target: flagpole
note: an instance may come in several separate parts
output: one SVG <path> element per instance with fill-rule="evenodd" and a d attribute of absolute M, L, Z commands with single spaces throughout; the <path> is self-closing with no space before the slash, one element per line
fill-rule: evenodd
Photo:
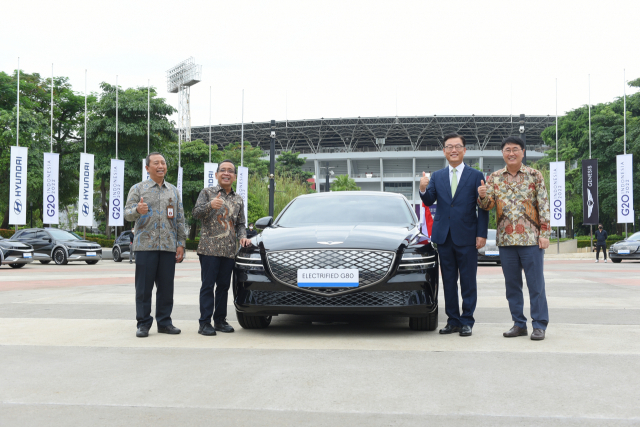
<path fill-rule="evenodd" d="M 588 110 L 588 115 L 589 135 L 589 158 L 590 160 L 592 156 L 591 141 L 591 114 L 590 91 L 590 73 L 588 76 L 588 89 L 589 96 L 588 101 L 589 99 Z M 593 226 L 594 225 L 590 224 L 590 247 L 593 248 Z M 597 194 L 596 197 L 598 197 Z"/>
<path fill-rule="evenodd" d="M 211 85 L 210 87 L 210 108 L 209 127 L 209 163 L 211 163 L 211 140 L 212 142 L 211 133 L 211 123 L 212 111 L 211 92 Z"/>
<path fill-rule="evenodd" d="M 558 79 L 556 76 L 556 163 L 558 160 Z M 558 239 L 558 253 L 560 253 L 560 227 L 556 227 L 556 236 Z"/>
<path fill-rule="evenodd" d="M 624 153 L 626 156 L 626 69 L 623 69 L 623 122 L 624 136 L 623 140 L 624 148 Z M 625 240 L 628 236 L 628 225 L 629 224 L 625 223 Z"/>
<path fill-rule="evenodd" d="M 116 76 L 116 115 L 115 119 L 116 127 L 115 138 L 116 144 L 115 151 L 115 155 L 116 161 L 118 158 L 118 76 Z"/>
<path fill-rule="evenodd" d="M 244 88 L 242 91 L 242 113 L 241 120 L 242 118 L 241 127 L 241 166 L 243 166 L 244 148 Z"/>
<path fill-rule="evenodd" d="M 150 149 L 150 81 L 148 78 L 148 117 L 147 136 L 147 151 L 149 155 Z"/>
<path fill-rule="evenodd" d="M 84 125 L 84 153 L 86 154 L 87 124 L 87 69 L 85 69 L 85 104 Z M 86 226 L 83 226 L 83 239 L 86 240 Z"/>
<path fill-rule="evenodd" d="M 18 56 L 17 84 L 17 117 L 16 138 L 16 143 L 19 148 L 19 123 L 20 103 L 20 99 L 19 95 L 20 87 L 20 72 L 19 59 L 20 59 Z M 17 232 L 18 228 L 17 224 L 15 224 L 15 232 Z"/>
<path fill-rule="evenodd" d="M 53 152 L 53 82 L 54 78 L 53 71 L 53 63 L 52 65 L 52 69 L 51 88 L 51 108 L 50 116 L 51 114 L 50 127 L 50 150 L 52 154 Z"/>

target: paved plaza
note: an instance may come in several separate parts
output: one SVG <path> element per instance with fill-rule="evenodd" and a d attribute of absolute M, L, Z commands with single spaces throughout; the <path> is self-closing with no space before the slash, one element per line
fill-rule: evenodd
<path fill-rule="evenodd" d="M 525 337 L 506 339 L 501 336 L 512 324 L 504 293 L 504 283 L 500 266 L 481 265 L 478 276 L 479 298 L 472 338 L 408 330 L 408 320 L 389 317 L 276 317 L 267 330 L 243 330 L 236 321 L 231 302 L 229 321 L 237 332 L 209 337 L 198 335 L 200 270 L 195 253 L 189 252 L 187 261 L 177 266 L 174 324 L 183 330 L 180 336 L 157 334 L 155 323 L 148 338 L 135 338 L 134 265 L 106 260 L 96 265 L 72 264 L 65 266 L 32 264 L 20 269 L 0 267 L 0 426 L 247 426 L 422 426 L 426 425 L 503 426 L 577 426 L 640 425 L 640 262 L 595 264 L 592 258 L 561 259 L 549 255 L 545 262 L 550 321 L 546 340 L 537 343 Z M 440 327 L 445 325 L 444 300 L 440 294 Z"/>

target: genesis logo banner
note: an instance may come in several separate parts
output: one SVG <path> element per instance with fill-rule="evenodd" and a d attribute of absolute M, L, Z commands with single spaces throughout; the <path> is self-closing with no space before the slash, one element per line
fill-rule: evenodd
<path fill-rule="evenodd" d="M 583 190 L 583 224 L 588 225 L 597 225 L 599 221 L 598 182 L 598 163 L 597 159 L 582 160 Z"/>

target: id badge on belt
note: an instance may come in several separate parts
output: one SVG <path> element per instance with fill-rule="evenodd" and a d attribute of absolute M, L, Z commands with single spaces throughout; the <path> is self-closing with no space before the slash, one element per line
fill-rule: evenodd
<path fill-rule="evenodd" d="M 169 219 L 173 219 L 174 217 L 174 207 L 172 204 L 172 200 L 170 197 L 169 201 L 169 205 L 167 205 L 167 218 Z"/>

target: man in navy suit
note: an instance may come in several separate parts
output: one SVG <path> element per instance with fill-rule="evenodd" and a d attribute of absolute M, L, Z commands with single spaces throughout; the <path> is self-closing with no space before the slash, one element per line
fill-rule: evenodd
<path fill-rule="evenodd" d="M 447 325 L 438 332 L 447 335 L 458 331 L 460 336 L 471 336 L 474 323 L 474 315 L 477 299 L 477 250 L 483 247 L 486 243 L 488 223 L 488 212 L 481 209 L 477 212 L 478 188 L 485 178 L 483 174 L 463 163 L 463 159 L 466 152 L 466 142 L 464 137 L 455 133 L 444 135 L 443 152 L 450 165 L 432 174 L 431 178 L 424 173 L 420 181 L 420 196 L 425 205 L 429 206 L 437 202 L 437 207 L 432 230 L 432 241 L 436 243 L 439 252 L 445 302 L 445 310 L 448 317 Z M 462 301 L 462 315 L 460 312 L 457 283 L 459 276 Z"/>

